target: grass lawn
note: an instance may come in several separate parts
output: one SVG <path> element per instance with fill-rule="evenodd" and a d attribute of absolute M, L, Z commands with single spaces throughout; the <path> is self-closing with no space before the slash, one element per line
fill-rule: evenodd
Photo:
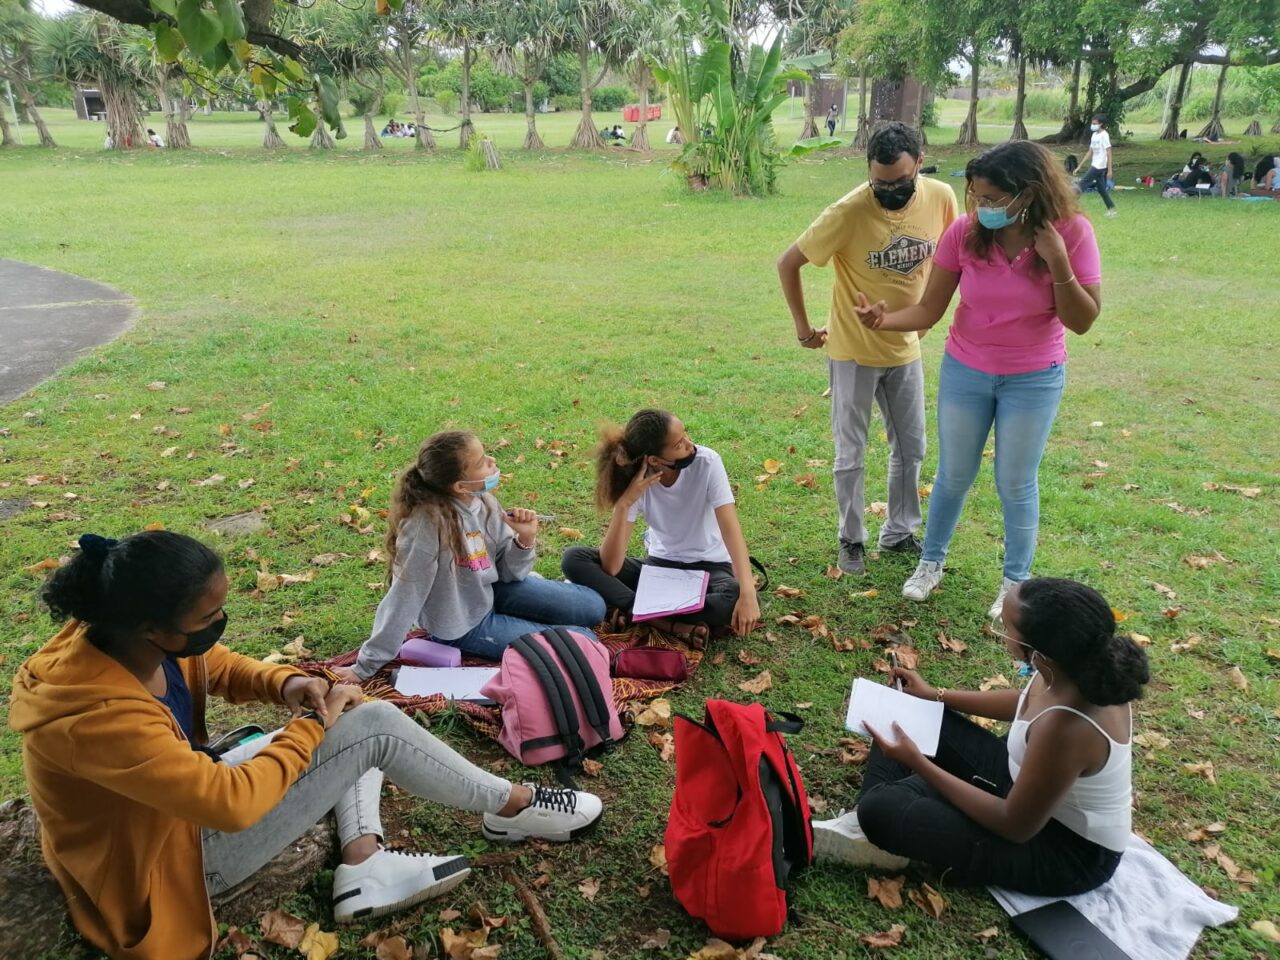
<path fill-rule="evenodd" d="M 830 643 L 773 620 L 792 611 L 820 614 L 841 638 L 910 620 L 926 677 L 951 687 L 1013 672 L 1002 644 L 983 633 L 985 611 L 999 583 L 1001 522 L 989 469 L 980 477 L 954 542 L 945 589 L 924 606 L 899 599 L 908 560 L 875 559 L 864 582 L 825 578 L 836 548 L 825 372 L 820 357 L 796 347 L 772 263 L 822 208 L 864 177 L 863 162 L 830 156 L 788 168 L 778 197 L 760 202 L 687 195 L 659 156 L 518 152 L 522 117 L 479 118 L 505 149 L 501 173 L 466 173 L 456 150 L 421 159 L 410 150 L 260 153 L 257 122 L 197 123 L 192 138 L 222 149 L 102 155 L 99 126 L 59 120 L 54 133 L 80 149 L 0 153 L 2 254 L 114 284 L 136 296 L 143 312 L 133 330 L 0 411 L 0 498 L 35 501 L 0 527 L 0 713 L 14 668 L 56 629 L 37 603 L 33 563 L 67 554 L 81 532 L 123 535 L 153 523 L 200 535 L 206 521 L 258 507 L 270 520 L 265 531 L 221 542 L 232 583 L 230 644 L 259 657 L 299 635 L 321 656 L 353 648 L 368 634 L 383 570 L 363 558 L 382 541 L 338 522 L 351 503 L 385 508 L 392 478 L 427 433 L 458 424 L 500 449 L 504 502 L 535 505 L 596 540 L 605 525 L 591 510 L 589 454 L 597 424 L 657 403 L 683 416 L 695 440 L 719 449 L 737 485 L 751 550 L 803 598 L 764 597 L 768 632 L 730 644 L 723 664 L 706 663 L 674 705 L 697 714 L 705 697 L 749 698 L 736 687 L 762 669 L 738 663 L 739 647 L 762 657 L 774 684 L 760 699 L 776 709 L 803 709 L 810 726 L 792 741 L 810 790 L 833 810 L 852 801 L 861 771 L 837 760 L 844 700 L 853 675 L 873 675 L 876 651 L 835 652 Z M 1079 578 L 1099 588 L 1149 642 L 1155 682 L 1137 709 L 1136 827 L 1189 876 L 1242 908 L 1240 922 L 1201 939 L 1198 960 L 1247 960 L 1274 950 L 1248 924 L 1280 918 L 1280 751 L 1277 459 L 1276 204 L 1161 201 L 1155 190 L 1119 193 L 1120 218 L 1102 220 L 1097 197 L 1085 198 L 1104 253 L 1104 312 L 1091 334 L 1071 338 L 1069 384 L 1041 473 L 1043 516 L 1037 572 Z M 551 882 L 540 894 L 557 935 L 573 957 L 685 957 L 708 936 L 677 907 L 648 856 L 663 833 L 674 768 L 636 736 L 589 783 L 610 805 L 593 837 L 553 851 L 525 850 L 517 869 L 531 881 L 548 860 Z M 769 948 L 788 960 L 868 957 L 857 936 L 901 923 L 908 929 L 896 956 L 918 960 L 1030 957 L 987 894 L 942 887 L 949 906 L 938 921 L 911 904 L 891 913 L 865 897 L 864 875 L 815 867 L 795 890 L 796 921 Z M 483 900 L 492 913 L 522 918 L 496 934 L 504 959 L 543 956 L 511 890 L 494 870 L 479 870 L 455 896 L 412 914 L 402 932 L 419 944 L 438 935 L 437 911 Z M 483 852 L 476 818 L 394 798 L 395 840 L 438 852 Z M 1189 147 L 1141 142 L 1118 150 L 1119 182 L 1180 165 Z M 1242 889 L 1185 834 L 1214 820 L 1227 824 L 1217 843 L 1257 883 Z M 449 717 L 434 729 L 469 755 L 518 776 L 495 747 Z M 24 793 L 17 737 L 0 732 L 0 799 Z M 287 907 L 329 926 L 326 874 Z M 885 442 L 876 426 L 868 455 L 868 501 L 884 500 Z M 257 568 L 316 575 L 314 581 L 255 595 Z M 566 539 L 553 529 L 544 536 L 538 570 L 554 576 Z M 930 421 L 943 338 L 935 333 L 925 345 Z M 811 310 L 823 316 L 831 272 L 806 271 Z M 545 118 L 548 142 L 566 142 L 573 118 Z M 355 943 L 371 928 L 342 930 L 345 956 L 371 955 Z M 782 460 L 781 474 L 759 489 L 764 459 Z M 671 931 L 666 948 L 642 950 L 647 933 Z M 973 934 L 994 924 L 1001 931 L 985 953 Z M 942 177 L 968 158 L 942 147 Z M 961 655 L 940 646 L 939 632 L 968 643 Z M 350 555 L 331 567 L 309 565 L 324 552 Z M 568 444 L 568 458 L 548 457 L 543 441 Z M 1211 761 L 1216 783 L 1185 769 Z M 591 877 L 601 886 L 589 903 L 578 887 Z M 60 957 L 93 956 L 70 941 Z M 1252 497 L 1206 484 L 1262 489 Z"/>

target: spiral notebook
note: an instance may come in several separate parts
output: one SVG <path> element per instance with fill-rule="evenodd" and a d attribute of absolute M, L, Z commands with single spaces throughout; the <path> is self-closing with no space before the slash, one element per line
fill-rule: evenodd
<path fill-rule="evenodd" d="M 709 580 L 709 573 L 702 571 L 663 567 L 647 564 L 642 567 L 636 591 L 636 597 L 632 612 L 632 621 L 637 622 L 657 618 L 694 613 L 703 609 Z"/>

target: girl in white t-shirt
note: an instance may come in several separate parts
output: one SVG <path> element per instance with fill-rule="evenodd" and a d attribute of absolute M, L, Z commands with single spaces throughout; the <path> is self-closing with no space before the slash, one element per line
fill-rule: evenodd
<path fill-rule="evenodd" d="M 623 428 L 605 428 L 597 455 L 596 505 L 612 513 L 601 548 L 572 547 L 563 554 L 562 570 L 569 581 L 592 588 L 625 619 L 634 605 L 636 589 L 643 564 L 707 571 L 710 575 L 704 608 L 693 614 L 649 621 L 683 639 L 706 641 L 710 627 L 730 625 L 737 635 L 747 635 L 759 625 L 760 610 L 747 547 L 737 515 L 733 493 L 721 458 L 713 449 L 693 445 L 681 420 L 665 410 L 645 409 L 636 413 Z M 646 556 L 642 559 L 626 556 L 638 516 L 644 515 Z"/>

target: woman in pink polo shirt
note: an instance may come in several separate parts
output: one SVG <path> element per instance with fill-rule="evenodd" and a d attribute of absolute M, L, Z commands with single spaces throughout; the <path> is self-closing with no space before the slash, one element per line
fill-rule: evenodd
<path fill-rule="evenodd" d="M 956 220 L 941 239 L 921 303 L 892 313 L 860 297 L 859 319 L 872 330 L 924 331 L 941 320 L 958 286 L 961 296 L 946 343 L 938 390 L 939 468 L 931 496 L 922 559 L 902 590 L 907 599 L 924 600 L 941 581 L 945 556 L 993 424 L 995 431 L 995 481 L 1003 508 L 1005 535 L 1003 578 L 989 616 L 998 618 L 1009 587 L 1029 578 L 1036 545 L 1039 515 L 1038 468 L 1064 387 L 1066 367 L 1065 332 L 1086 333 L 1100 313 L 1100 257 L 1091 224 L 1079 211 L 1074 191 L 1053 154 L 1038 144 L 1019 140 L 995 147 L 968 163 L 966 199 L 970 215 Z"/>

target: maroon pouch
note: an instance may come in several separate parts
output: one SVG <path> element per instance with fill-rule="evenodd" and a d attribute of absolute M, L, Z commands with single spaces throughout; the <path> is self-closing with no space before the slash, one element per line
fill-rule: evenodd
<path fill-rule="evenodd" d="M 661 680 L 682 682 L 688 678 L 688 662 L 683 654 L 674 650 L 645 647 L 635 647 L 621 650 L 614 658 L 612 666 L 612 675 L 616 677 L 645 680 Z"/>

